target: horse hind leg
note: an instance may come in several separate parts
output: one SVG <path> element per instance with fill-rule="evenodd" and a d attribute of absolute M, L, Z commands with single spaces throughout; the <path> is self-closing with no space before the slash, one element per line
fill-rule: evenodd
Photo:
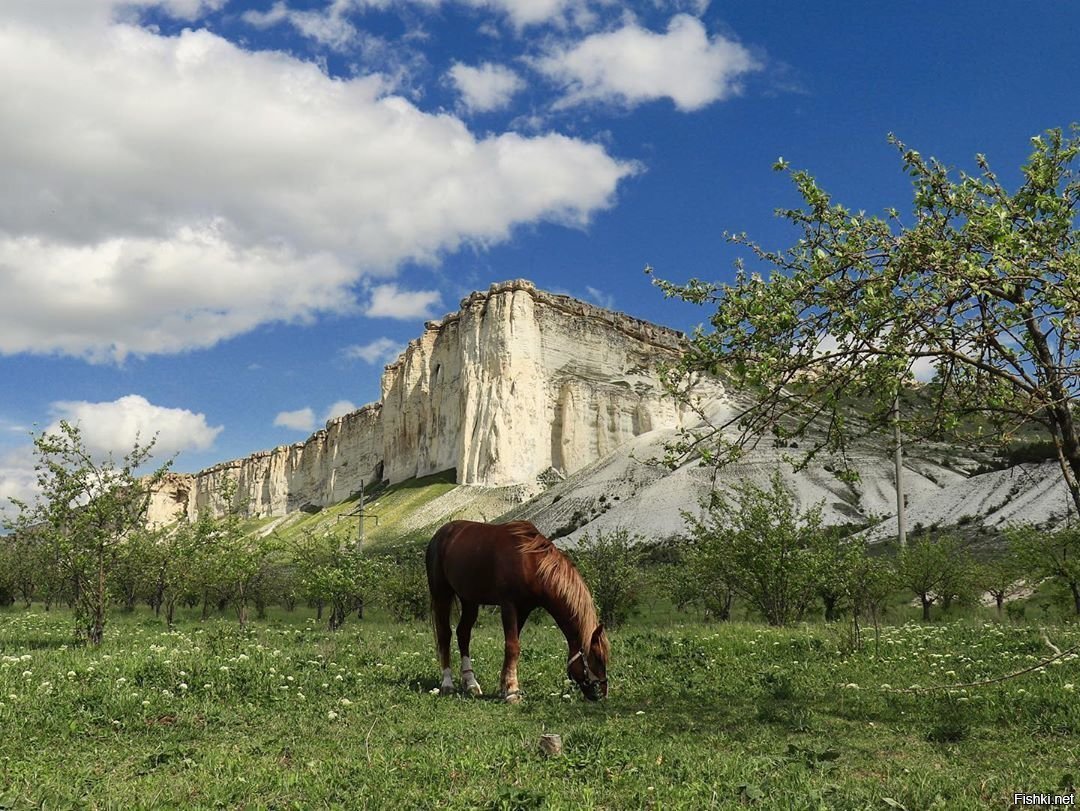
<path fill-rule="evenodd" d="M 440 692 L 445 695 L 454 692 L 454 687 L 450 662 L 450 651 L 451 635 L 450 616 L 453 599 L 451 594 L 441 595 L 432 595 L 432 603 L 433 621 L 440 664 L 442 671 L 442 681 L 440 687 Z"/>
<path fill-rule="evenodd" d="M 520 654 L 518 610 L 513 604 L 502 605 L 502 621 L 505 639 L 504 650 L 504 660 L 501 679 L 500 692 L 503 698 L 509 703 L 518 703 L 521 699 L 517 676 L 517 665 Z"/>
<path fill-rule="evenodd" d="M 472 629 L 478 616 L 478 603 L 461 601 L 461 616 L 457 629 L 457 635 L 459 650 L 461 657 L 461 672 L 463 687 L 472 696 L 482 696 L 482 691 L 476 679 L 469 653 Z"/>

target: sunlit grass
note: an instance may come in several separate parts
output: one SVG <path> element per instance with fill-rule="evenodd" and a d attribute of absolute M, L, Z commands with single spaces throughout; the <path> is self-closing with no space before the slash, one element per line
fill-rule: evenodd
<path fill-rule="evenodd" d="M 974 622 L 888 627 L 861 652 L 847 651 L 842 630 L 818 625 L 782 630 L 747 624 L 658 623 L 642 616 L 612 635 L 611 698 L 591 706 L 564 682 L 565 642 L 543 614 L 526 628 L 519 672 L 527 698 L 521 706 L 429 694 L 439 681 L 430 628 L 369 618 L 331 634 L 305 612 L 279 613 L 243 632 L 227 619 L 184 620 L 173 633 L 147 613 L 113 618 L 100 649 L 71 647 L 70 616 L 34 610 L 0 610 L 0 807 L 209 807 L 698 808 L 705 807 L 876 808 L 1006 808 L 1013 791 L 1056 791 L 1077 771 L 1076 736 L 1080 729 L 1080 660 L 1067 659 L 1027 676 L 987 687 L 919 694 L 892 689 L 968 682 L 1018 670 L 1049 655 L 1038 628 Z M 493 694 L 503 651 L 499 617 L 484 612 L 472 646 L 481 684 Z M 545 759 L 536 745 L 543 731 L 562 734 L 565 754 Z M 1063 649 L 1080 640 L 1077 628 L 1051 628 L 1053 642 Z"/>

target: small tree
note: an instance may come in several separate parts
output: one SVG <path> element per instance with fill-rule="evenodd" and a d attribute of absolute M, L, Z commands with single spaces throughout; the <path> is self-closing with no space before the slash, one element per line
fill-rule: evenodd
<path fill-rule="evenodd" d="M 377 578 L 380 599 L 395 619 L 401 622 L 424 619 L 430 616 L 430 595 L 422 549 L 415 547 L 406 547 L 373 560 L 374 574 Z"/>
<path fill-rule="evenodd" d="M 309 533 L 305 535 L 294 551 L 293 557 L 303 591 L 310 600 L 331 605 L 329 627 L 332 632 L 340 628 L 351 611 L 362 612 L 366 597 L 373 587 L 378 567 L 371 556 L 363 554 L 337 536 L 330 534 L 316 536 Z"/>
<path fill-rule="evenodd" d="M 632 613 L 640 598 L 644 582 L 641 566 L 641 539 L 632 539 L 624 528 L 609 532 L 597 531 L 595 535 L 587 533 L 583 534 L 572 554 L 575 563 L 590 589 L 599 614 L 600 621 L 607 627 L 614 628 L 623 623 Z"/>
<path fill-rule="evenodd" d="M 1035 579 L 1052 578 L 1068 587 L 1073 599 L 1075 613 L 1080 617 L 1080 527 L 1070 526 L 1052 532 L 1042 531 L 1030 526 L 1009 529 L 1007 535 L 1011 549 L 1025 570 Z"/>
<path fill-rule="evenodd" d="M 963 552 L 953 537 L 945 536 L 936 540 L 926 537 L 918 539 L 902 549 L 895 562 L 896 580 L 899 585 L 911 591 L 919 598 L 922 608 L 924 622 L 931 619 L 930 607 L 945 594 L 954 594 L 959 583 L 959 573 L 963 567 Z"/>
<path fill-rule="evenodd" d="M 153 579 L 151 600 L 157 613 L 164 609 L 166 622 L 171 629 L 174 625 L 175 609 L 182 598 L 200 589 L 212 568 L 212 559 L 217 539 L 217 528 L 215 522 L 205 510 L 194 522 L 186 518 L 167 531 L 160 533 L 153 547 L 150 566 Z"/>
<path fill-rule="evenodd" d="M 1022 565 L 1012 550 L 999 554 L 981 563 L 975 568 L 974 578 L 978 587 L 991 595 L 995 601 L 996 609 L 999 619 L 1003 613 L 1003 605 L 1006 600 L 1020 592 L 1024 582 Z"/>
<path fill-rule="evenodd" d="M 111 456 L 97 460 L 84 445 L 79 427 L 61 420 L 57 434 L 45 432 L 34 436 L 39 496 L 33 505 L 13 500 L 19 511 L 13 531 L 37 533 L 52 548 L 59 573 L 68 584 L 74 609 L 77 633 L 95 645 L 102 642 L 109 598 L 108 578 L 125 540 L 133 530 L 142 525 L 152 488 L 172 463 L 166 463 L 147 478 L 137 479 L 134 472 L 150 459 L 153 442 L 143 446 L 136 441 L 131 451 L 117 464 Z"/>
<path fill-rule="evenodd" d="M 861 620 L 870 619 L 875 631 L 875 643 L 879 638 L 879 630 L 881 617 L 895 584 L 895 572 L 884 560 L 867 556 L 864 544 L 859 544 L 849 554 L 847 558 L 848 567 L 847 594 L 851 604 L 855 646 L 861 648 L 862 644 Z"/>
<path fill-rule="evenodd" d="M 724 621 L 729 620 L 734 597 L 734 592 L 724 573 L 721 562 L 715 559 L 714 546 L 695 537 L 688 539 L 686 551 L 681 564 L 676 566 L 671 576 L 672 590 L 677 607 L 681 609 L 691 603 L 700 605 L 706 617 Z"/>
<path fill-rule="evenodd" d="M 801 619 L 812 605 L 817 595 L 820 567 L 820 550 L 823 534 L 821 504 L 800 515 L 778 472 L 773 475 L 769 489 L 763 489 L 749 481 L 737 485 L 734 504 L 714 492 L 707 505 L 703 520 L 684 513 L 691 536 L 713 561 L 719 575 L 741 596 L 759 610 L 769 624 L 782 626 Z"/>

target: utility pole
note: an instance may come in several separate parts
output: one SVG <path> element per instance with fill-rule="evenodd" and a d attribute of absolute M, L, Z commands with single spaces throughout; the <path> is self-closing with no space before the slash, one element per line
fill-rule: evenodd
<path fill-rule="evenodd" d="M 365 518 L 373 518 L 377 527 L 378 525 L 378 515 L 365 512 L 364 507 L 364 489 L 365 485 L 362 479 L 360 485 L 358 504 L 356 508 L 347 515 L 358 517 L 358 534 L 356 546 L 356 552 L 361 552 L 365 538 L 365 529 L 364 524 Z"/>
<path fill-rule="evenodd" d="M 895 467 L 895 483 L 897 507 L 897 521 L 898 541 L 901 549 L 906 546 L 906 531 L 905 496 L 903 482 L 903 454 L 900 421 L 900 407 L 899 388 L 898 384 L 893 406 L 894 441 L 895 447 L 894 455 Z"/>

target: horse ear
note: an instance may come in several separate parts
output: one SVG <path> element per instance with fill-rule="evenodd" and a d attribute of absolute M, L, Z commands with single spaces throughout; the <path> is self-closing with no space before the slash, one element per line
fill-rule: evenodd
<path fill-rule="evenodd" d="M 602 623 L 597 626 L 592 635 L 590 646 L 599 646 L 605 638 L 605 630 Z"/>

